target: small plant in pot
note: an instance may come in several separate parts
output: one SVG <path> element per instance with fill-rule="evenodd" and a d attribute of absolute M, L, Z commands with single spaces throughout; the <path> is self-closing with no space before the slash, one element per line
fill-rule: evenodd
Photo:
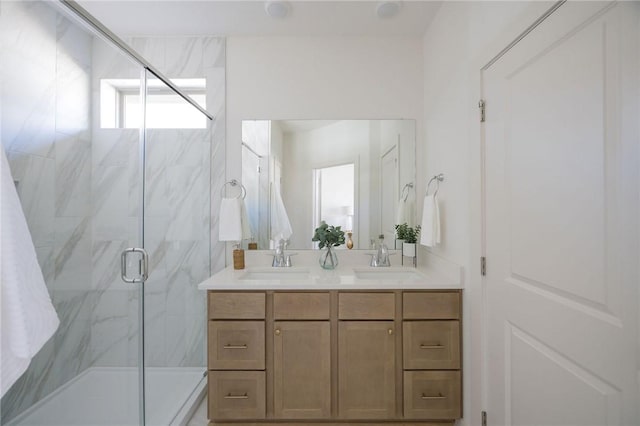
<path fill-rule="evenodd" d="M 395 225 L 395 232 L 396 236 L 395 243 L 395 248 L 398 249 L 402 249 L 402 246 L 406 239 L 406 235 L 408 228 L 409 228 L 407 223 L 402 223 L 404 224 L 399 224 Z"/>
<path fill-rule="evenodd" d="M 420 225 L 418 225 L 414 228 L 408 226 L 405 235 L 405 241 L 403 244 L 403 256 L 412 257 L 416 257 L 416 245 L 421 229 Z"/>
<path fill-rule="evenodd" d="M 319 248 L 322 249 L 326 248 L 327 249 L 322 251 L 319 261 L 320 265 L 323 269 L 335 269 L 338 264 L 337 256 L 333 248 L 341 245 L 345 243 L 345 235 L 340 226 L 336 227 L 328 225 L 325 221 L 322 221 L 319 227 L 315 229 L 314 235 L 311 241 L 319 242 Z"/>

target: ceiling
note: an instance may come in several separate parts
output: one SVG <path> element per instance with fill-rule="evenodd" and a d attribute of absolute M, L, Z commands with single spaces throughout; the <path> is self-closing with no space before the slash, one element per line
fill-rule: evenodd
<path fill-rule="evenodd" d="M 400 2 L 399 14 L 390 18 L 379 18 L 375 12 L 380 1 L 361 0 L 356 1 L 306 0 L 289 0 L 289 14 L 284 18 L 272 18 L 265 13 L 265 1 L 235 0 L 78 0 L 79 4 L 86 9 L 108 28 L 119 35 L 143 35 L 147 36 L 168 35 L 270 36 L 283 35 L 316 36 L 341 35 L 356 36 L 418 36 L 423 34 L 435 15 L 441 3 L 437 1 L 416 0 Z"/>

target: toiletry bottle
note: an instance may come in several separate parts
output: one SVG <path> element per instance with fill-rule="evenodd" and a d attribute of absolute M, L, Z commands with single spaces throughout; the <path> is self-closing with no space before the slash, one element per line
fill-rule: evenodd
<path fill-rule="evenodd" d="M 352 239 L 353 233 L 351 232 L 349 232 L 347 233 L 348 237 L 346 244 L 347 249 L 353 249 L 354 244 Z"/>
<path fill-rule="evenodd" d="M 384 235 L 380 233 L 379 238 L 377 253 L 377 266 L 390 266 L 389 252 L 387 247 L 384 242 Z"/>
<path fill-rule="evenodd" d="M 235 270 L 240 270 L 245 268 L 245 264 L 244 251 L 240 246 L 238 243 L 233 251 L 233 265 Z"/>

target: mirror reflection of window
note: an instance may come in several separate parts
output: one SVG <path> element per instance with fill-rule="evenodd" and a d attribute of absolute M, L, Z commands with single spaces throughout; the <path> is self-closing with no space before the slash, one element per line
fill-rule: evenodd
<path fill-rule="evenodd" d="M 355 199 L 355 163 L 346 164 L 316 169 L 314 169 L 314 218 L 313 222 L 318 226 L 323 221 L 333 226 L 340 226 L 344 232 L 353 231 L 355 227 L 354 221 Z"/>

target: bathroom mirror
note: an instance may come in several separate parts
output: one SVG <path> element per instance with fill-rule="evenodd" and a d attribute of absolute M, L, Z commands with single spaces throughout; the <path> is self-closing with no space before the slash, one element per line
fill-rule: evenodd
<path fill-rule="evenodd" d="M 415 157 L 415 120 L 243 120 L 242 125 L 242 182 L 246 189 L 245 201 L 254 240 L 260 249 L 273 248 L 274 240 L 281 238 L 288 239 L 288 249 L 313 249 L 315 244 L 311 241 L 315 229 L 322 220 L 353 233 L 354 249 L 370 249 L 372 240 L 383 234 L 388 247 L 394 248 L 394 229 L 399 220 L 415 226 Z"/>

